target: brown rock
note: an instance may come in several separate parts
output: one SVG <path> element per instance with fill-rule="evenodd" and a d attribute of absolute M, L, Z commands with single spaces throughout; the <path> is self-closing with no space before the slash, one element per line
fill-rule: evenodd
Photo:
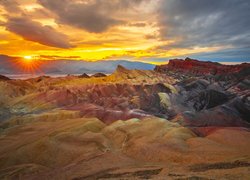
<path fill-rule="evenodd" d="M 82 78 L 90 78 L 90 76 L 88 74 L 84 73 L 81 75 L 77 77 Z"/>
<path fill-rule="evenodd" d="M 107 75 L 103 73 L 97 73 L 91 76 L 92 77 L 97 77 L 95 78 L 102 77 L 106 77 Z"/>

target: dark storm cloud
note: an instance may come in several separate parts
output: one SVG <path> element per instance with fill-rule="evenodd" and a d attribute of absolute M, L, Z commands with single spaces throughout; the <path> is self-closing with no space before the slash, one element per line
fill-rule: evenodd
<path fill-rule="evenodd" d="M 249 48 L 250 40 L 250 0 L 166 0 L 163 1 L 159 10 L 159 16 L 158 16 L 160 31 L 162 39 L 166 40 L 177 39 L 175 43 L 165 47 L 172 48 L 190 48 L 196 46 L 204 47 L 221 46 L 226 46 L 230 45 L 236 48 Z"/>
<path fill-rule="evenodd" d="M 24 17 L 10 17 L 6 23 L 5 24 L 6 29 L 9 31 L 21 36 L 25 39 L 31 41 L 37 42 L 44 45 L 60 48 L 68 48 L 73 47 L 69 44 L 67 36 L 63 34 L 58 32 L 53 28 L 49 26 L 45 26 L 38 22 L 36 22 Z"/>
<path fill-rule="evenodd" d="M 132 9 L 144 0 L 115 0 L 111 1 L 101 0 L 83 0 L 79 1 L 59 0 L 38 0 L 40 4 L 51 11 L 57 15 L 57 22 L 73 26 L 79 28 L 83 29 L 89 32 L 100 33 L 105 31 L 111 27 L 117 25 L 126 23 L 123 19 L 125 17 L 119 17 L 115 14 L 118 12 L 122 12 L 128 9 Z"/>

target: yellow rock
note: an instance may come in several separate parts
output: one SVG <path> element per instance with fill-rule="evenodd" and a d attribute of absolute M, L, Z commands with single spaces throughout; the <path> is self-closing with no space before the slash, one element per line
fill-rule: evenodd
<path fill-rule="evenodd" d="M 165 108 L 166 109 L 168 109 L 171 105 L 170 98 L 168 94 L 166 93 L 158 93 L 159 99 L 160 97 L 160 102 L 161 106 Z"/>

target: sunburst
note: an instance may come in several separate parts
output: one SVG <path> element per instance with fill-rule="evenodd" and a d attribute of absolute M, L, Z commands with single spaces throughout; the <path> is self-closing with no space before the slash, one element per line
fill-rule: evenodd
<path fill-rule="evenodd" d="M 28 73 L 34 74 L 35 73 L 42 73 L 40 69 L 40 67 L 42 63 L 36 56 L 28 55 L 26 55 L 22 57 L 17 60 L 17 64 L 18 68 L 22 70 L 23 72 Z"/>

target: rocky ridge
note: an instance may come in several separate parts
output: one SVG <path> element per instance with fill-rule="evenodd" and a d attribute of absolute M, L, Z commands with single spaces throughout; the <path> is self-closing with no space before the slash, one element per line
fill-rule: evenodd
<path fill-rule="evenodd" d="M 244 69 L 248 69 L 250 68 L 250 64 L 248 63 L 244 63 L 237 65 L 224 65 L 219 63 L 211 62 L 207 61 L 207 62 L 197 60 L 188 58 L 184 59 L 186 60 L 178 59 L 171 59 L 168 64 L 156 66 L 154 70 L 158 72 L 162 72 L 173 71 L 183 73 L 190 74 L 198 76 L 205 75 L 226 75 L 240 72 Z"/>

